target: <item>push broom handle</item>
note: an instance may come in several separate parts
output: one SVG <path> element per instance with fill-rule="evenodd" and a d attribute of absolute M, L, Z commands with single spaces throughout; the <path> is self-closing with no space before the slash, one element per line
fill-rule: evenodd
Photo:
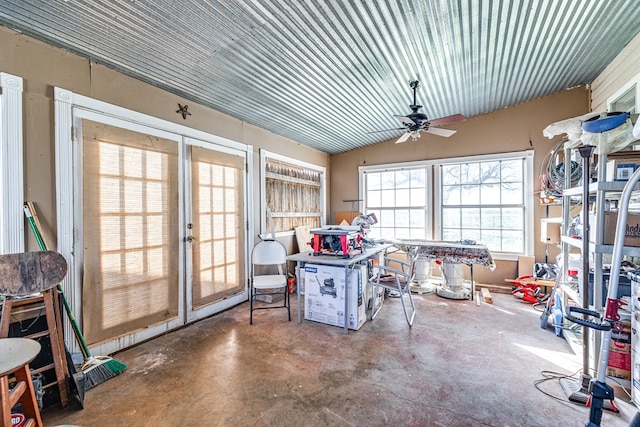
<path fill-rule="evenodd" d="M 64 293 L 62 287 L 58 283 L 57 289 L 62 298 L 65 309 L 77 339 L 81 346 L 83 355 L 86 361 L 91 356 L 90 352 L 81 332 Z M 25 214 L 39 246 L 42 251 L 46 251 L 47 248 L 30 209 L 26 203 L 24 207 Z"/>

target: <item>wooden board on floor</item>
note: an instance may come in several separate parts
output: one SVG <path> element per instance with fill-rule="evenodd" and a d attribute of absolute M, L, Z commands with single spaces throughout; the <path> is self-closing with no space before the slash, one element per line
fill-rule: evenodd
<path fill-rule="evenodd" d="M 513 289 L 513 285 L 501 284 L 487 284 L 484 283 L 480 284 L 476 284 L 476 288 L 478 289 L 482 287 L 486 287 L 487 289 L 493 293 L 507 294 L 511 294 Z"/>
<path fill-rule="evenodd" d="M 481 287 L 481 292 L 483 299 L 485 302 L 486 303 L 493 304 L 493 299 L 489 290 L 485 287 L 483 287 L 482 289 Z"/>

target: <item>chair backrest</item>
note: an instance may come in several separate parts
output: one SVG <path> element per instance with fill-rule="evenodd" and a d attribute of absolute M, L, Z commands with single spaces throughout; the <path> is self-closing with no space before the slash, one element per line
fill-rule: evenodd
<path fill-rule="evenodd" d="M 264 240 L 255 245 L 252 252 L 252 261 L 253 265 L 278 265 L 280 270 L 282 265 L 286 263 L 287 251 L 283 244 L 275 240 Z M 283 274 L 281 270 L 279 274 Z"/>
<path fill-rule="evenodd" d="M 44 291 L 57 285 L 63 280 L 67 273 L 67 263 L 64 257 L 56 251 L 42 251 L 40 252 L 30 252 L 0 255 L 0 294 L 11 296 L 21 296 Z"/>

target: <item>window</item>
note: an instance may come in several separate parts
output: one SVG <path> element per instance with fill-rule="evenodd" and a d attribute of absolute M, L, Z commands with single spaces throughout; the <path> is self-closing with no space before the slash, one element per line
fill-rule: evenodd
<path fill-rule="evenodd" d="M 0 253 L 16 253 L 24 251 L 24 217 L 23 204 L 24 200 L 23 181 L 23 173 L 22 96 L 23 83 L 22 78 L 5 73 L 0 73 L 0 207 Z"/>
<path fill-rule="evenodd" d="M 622 86 L 607 99 L 608 111 L 615 112 L 627 112 L 633 114 L 637 113 L 637 100 L 640 95 L 639 91 L 640 89 L 640 74 L 637 74 Z"/>
<path fill-rule="evenodd" d="M 279 233 L 293 233 L 297 226 L 319 227 L 324 224 L 325 212 L 325 168 L 261 150 L 260 153 L 262 177 L 261 184 L 262 201 L 261 206 L 261 234 L 266 235 L 272 232 Z"/>
<path fill-rule="evenodd" d="M 493 253 L 512 254 L 530 254 L 528 237 L 526 231 L 531 229 L 526 215 L 530 212 L 527 201 L 532 193 L 529 189 L 532 173 L 532 157 L 521 153 L 460 159 L 438 165 L 436 169 L 439 218 L 439 229 L 442 240 L 453 241 L 470 240 L 484 243 Z"/>
<path fill-rule="evenodd" d="M 414 166 L 389 166 L 383 169 L 373 168 L 361 168 L 361 181 L 364 186 L 364 214 L 375 213 L 378 223 L 373 227 L 368 235 L 371 238 L 429 239 L 431 235 L 429 202 L 431 191 L 431 164 L 419 164 Z"/>
<path fill-rule="evenodd" d="M 612 102 L 610 106 L 610 111 L 617 112 L 623 112 L 636 113 L 636 86 L 635 84 L 625 92 L 619 97 Z"/>
<path fill-rule="evenodd" d="M 533 252 L 533 240 L 528 230 L 533 230 L 533 151 L 520 152 L 390 165 L 360 167 L 360 180 L 363 197 L 363 212 L 376 214 L 379 223 L 373 226 L 369 236 L 375 238 L 423 239 L 453 241 L 471 240 L 487 245 L 494 255 L 503 259 Z"/>

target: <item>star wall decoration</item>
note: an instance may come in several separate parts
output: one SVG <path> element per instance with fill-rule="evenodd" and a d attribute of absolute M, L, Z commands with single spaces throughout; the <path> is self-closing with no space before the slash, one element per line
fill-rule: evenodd
<path fill-rule="evenodd" d="M 191 114 L 188 110 L 188 105 L 186 105 L 182 106 L 182 105 L 178 103 L 178 105 L 179 109 L 175 111 L 178 113 L 182 114 L 184 120 L 185 119 L 186 121 L 187 115 L 191 115 Z"/>

